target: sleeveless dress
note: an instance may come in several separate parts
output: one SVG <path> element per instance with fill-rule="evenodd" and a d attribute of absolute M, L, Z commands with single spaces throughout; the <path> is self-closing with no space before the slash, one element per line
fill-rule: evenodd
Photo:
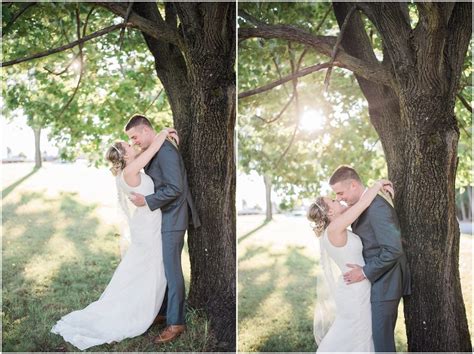
<path fill-rule="evenodd" d="M 72 312 L 62 317 L 50 331 L 62 336 L 65 340 L 81 350 L 94 346 L 106 343 L 116 342 L 143 334 L 152 324 L 160 309 L 166 289 L 166 280 L 163 263 L 161 229 L 161 210 L 151 211 L 146 205 L 135 209 L 130 221 L 130 229 L 131 243 L 125 255 L 115 271 L 110 282 L 98 300 L 90 304 L 84 309 Z M 154 193 L 154 187 L 152 179 L 144 173 L 140 173 L 141 181 L 137 187 L 128 186 L 120 173 L 116 178 L 119 191 L 128 194 L 134 192 L 146 195 Z"/>
<path fill-rule="evenodd" d="M 370 299 L 371 285 L 369 280 L 365 279 L 360 282 L 349 284 L 345 284 L 342 274 L 350 270 L 345 264 L 357 264 L 363 266 L 365 262 L 362 255 L 362 243 L 359 237 L 355 234 L 348 230 L 347 233 L 347 242 L 344 246 L 340 247 L 333 246 L 328 239 L 327 232 L 324 232 L 321 244 L 325 249 L 330 257 L 335 263 L 341 272 L 336 282 L 335 297 L 335 319 L 333 323 L 319 345 L 317 351 L 322 352 L 374 352 L 374 346 L 372 336 L 371 304 Z"/>

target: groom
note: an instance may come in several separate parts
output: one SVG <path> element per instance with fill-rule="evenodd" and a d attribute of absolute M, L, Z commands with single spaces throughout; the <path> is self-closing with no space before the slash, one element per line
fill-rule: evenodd
<path fill-rule="evenodd" d="M 157 321 L 162 323 L 166 319 L 167 326 L 153 341 L 158 344 L 172 341 L 185 330 L 185 313 L 184 305 L 185 295 L 184 280 L 181 265 L 181 254 L 184 243 L 184 235 L 189 223 L 196 228 L 200 226 L 200 222 L 192 198 L 188 185 L 186 172 L 182 158 L 175 143 L 167 139 L 160 149 L 144 169 L 146 174 L 150 176 L 154 183 L 154 194 L 144 196 L 134 192 L 131 201 L 137 206 L 147 206 L 152 210 L 161 209 L 162 215 L 162 243 L 164 268 L 167 281 L 167 288 Z M 134 115 L 125 126 L 125 132 L 135 145 L 146 150 L 152 142 L 156 134 L 150 122 L 144 115 Z"/>
<path fill-rule="evenodd" d="M 371 283 L 372 332 L 375 352 L 395 352 L 394 332 L 400 298 L 411 293 L 410 274 L 406 258 L 402 245 L 400 229 L 397 216 L 390 200 L 378 195 L 371 204 L 352 225 L 352 231 L 360 237 L 363 245 L 363 256 L 366 264 L 363 266 L 351 264 L 347 266 L 353 269 L 344 274 L 344 279 L 347 284 L 352 284 L 367 278 Z M 337 200 L 346 202 L 349 206 L 355 204 L 365 192 L 366 189 L 356 171 L 348 166 L 340 166 L 335 170 L 328 183 L 336 194 Z"/>

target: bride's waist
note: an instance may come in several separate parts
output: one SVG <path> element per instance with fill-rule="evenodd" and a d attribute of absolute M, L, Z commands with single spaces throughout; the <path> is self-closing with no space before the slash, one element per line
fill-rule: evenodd
<path fill-rule="evenodd" d="M 364 267 L 366 263 L 365 262 L 363 258 L 359 259 L 345 260 L 343 264 L 340 263 L 342 262 L 338 262 L 338 266 L 340 270 L 343 274 L 352 270 L 354 269 L 346 265 L 351 264 L 357 265 L 361 267 Z"/>
<path fill-rule="evenodd" d="M 161 209 L 160 208 L 153 210 L 153 211 L 149 209 L 148 205 L 144 205 L 146 206 L 137 207 L 134 212 L 134 213 L 145 214 L 151 214 L 156 215 L 157 213 L 161 213 Z"/>
<path fill-rule="evenodd" d="M 358 282 L 349 284 L 346 284 L 341 276 L 339 278 L 337 282 L 337 293 L 341 294 L 345 294 L 345 296 L 355 295 L 358 294 L 364 296 L 365 296 L 370 293 L 371 285 L 369 280 L 368 279 L 364 279 Z"/>
<path fill-rule="evenodd" d="M 133 218 L 134 220 L 139 219 L 161 219 L 161 210 L 159 209 L 152 211 L 147 207 L 149 206 L 143 206 L 145 207 L 140 207 L 135 210 L 133 214 Z"/>

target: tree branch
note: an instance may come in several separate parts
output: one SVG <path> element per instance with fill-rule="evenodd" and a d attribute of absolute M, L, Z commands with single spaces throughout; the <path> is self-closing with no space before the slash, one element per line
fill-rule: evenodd
<path fill-rule="evenodd" d="M 413 71 L 414 67 L 414 55 L 410 46 L 410 40 L 411 29 L 410 24 L 406 22 L 406 13 L 398 3 L 364 2 L 357 2 L 357 7 L 364 12 L 377 29 L 382 39 L 384 45 L 388 50 L 391 56 L 391 65 L 395 68 L 394 73 L 401 73 L 404 75 Z"/>
<path fill-rule="evenodd" d="M 274 169 L 278 169 L 277 168 L 290 149 L 293 144 L 294 141 L 299 128 L 299 126 L 298 122 L 297 122 L 291 138 L 289 143 L 284 151 L 274 166 Z"/>
<path fill-rule="evenodd" d="M 422 25 L 430 32 L 439 30 L 439 29 L 447 26 L 450 17 L 454 7 L 455 3 L 453 2 L 415 2 L 418 9 L 420 19 L 419 24 Z"/>
<path fill-rule="evenodd" d="M 284 78 L 283 77 L 280 67 L 276 59 L 275 54 L 276 53 L 272 52 L 272 60 L 274 64 L 280 79 Z M 288 95 L 290 94 L 287 89 L 285 85 L 284 87 L 285 91 Z"/>
<path fill-rule="evenodd" d="M 95 9 L 97 8 L 93 7 L 92 7 L 88 13 L 86 17 L 86 18 L 83 29 L 82 33 L 82 37 L 86 36 L 87 28 L 90 17 Z M 126 21 L 125 22 L 126 24 Z"/>
<path fill-rule="evenodd" d="M 339 47 L 345 30 L 352 15 L 355 11 L 357 6 L 353 5 L 346 16 L 346 17 L 340 29 L 340 32 L 337 39 L 332 52 L 331 57 L 330 63 L 331 65 L 328 69 L 324 80 L 324 90 L 327 94 L 328 90 L 330 77 L 332 71 L 332 64 L 333 64 Z"/>
<path fill-rule="evenodd" d="M 83 77 L 83 73 L 82 64 L 81 66 L 81 70 L 79 76 L 78 81 L 76 85 L 75 89 L 73 93 L 69 99 L 60 111 L 59 116 L 60 117 L 61 117 L 72 102 L 76 95 L 80 86 Z"/>
<path fill-rule="evenodd" d="M 58 72 L 55 72 L 54 70 L 47 68 L 49 67 L 44 66 L 43 68 L 48 72 L 51 74 L 59 76 L 65 73 L 78 57 L 80 54 L 81 53 L 76 53 L 64 69 Z"/>
<path fill-rule="evenodd" d="M 74 41 L 70 43 L 57 48 L 52 49 L 42 52 L 34 54 L 30 56 L 9 61 L 0 64 L 1 67 L 5 67 L 28 61 L 35 59 L 41 58 L 47 56 L 72 48 L 76 46 L 92 39 L 99 37 L 116 30 L 123 27 L 128 25 L 124 23 L 110 26 L 98 31 L 91 34 L 83 37 L 79 40 Z"/>
<path fill-rule="evenodd" d="M 448 61 L 447 70 L 449 85 L 448 90 L 454 93 L 458 92 L 457 89 L 461 76 L 460 74 L 472 34 L 472 2 L 456 2 L 452 11 L 450 19 L 448 23 L 446 45 L 444 49 L 444 58 Z"/>
<path fill-rule="evenodd" d="M 298 80 L 297 76 L 295 76 L 292 81 L 293 85 L 293 93 L 296 111 L 296 125 L 289 143 L 287 147 L 276 163 L 275 165 L 275 169 L 277 168 L 292 146 L 296 137 L 297 133 L 299 129 L 300 115 L 300 110 L 298 92 L 297 88 Z M 290 59 L 292 70 L 292 75 L 295 75 L 297 68 L 294 62 L 294 60 L 290 55 Z M 289 47 L 291 54 L 291 41 Z"/>
<path fill-rule="evenodd" d="M 265 123 L 268 124 L 272 123 L 276 121 L 280 118 L 290 105 L 294 99 L 295 97 L 294 92 L 292 95 L 285 105 L 276 116 L 275 116 L 269 120 L 263 118 L 259 116 L 255 115 L 255 117 L 261 120 Z"/>
<path fill-rule="evenodd" d="M 239 9 L 238 11 L 238 15 L 244 19 L 248 22 L 249 22 L 256 26 L 266 26 L 268 25 L 264 23 L 242 9 Z"/>
<path fill-rule="evenodd" d="M 79 89 L 83 77 L 84 71 L 83 48 L 83 43 L 79 43 L 79 51 L 78 55 L 80 59 L 80 71 L 78 80 L 77 84 L 73 93 L 69 99 L 60 111 L 59 115 L 60 119 L 64 113 L 70 105 L 74 99 Z M 76 15 L 76 31 L 78 39 L 79 40 L 81 40 L 81 27 L 80 14 L 79 5 L 77 5 L 75 13 Z M 86 22 L 85 27 L 87 24 Z"/>
<path fill-rule="evenodd" d="M 238 98 L 241 99 L 273 89 L 275 87 L 295 79 L 296 78 L 304 76 L 312 73 L 329 67 L 329 63 L 323 63 L 315 65 L 303 69 L 293 74 L 288 75 L 280 79 L 268 84 L 262 86 L 258 88 L 239 93 Z M 334 62 L 333 66 L 334 65 L 338 65 L 338 62 Z"/>
<path fill-rule="evenodd" d="M 1 37 L 3 38 L 4 35 L 10 30 L 11 26 L 15 23 L 17 19 L 31 7 L 37 3 L 33 2 L 31 3 L 27 3 L 23 4 L 23 6 L 20 10 L 12 19 L 8 24 L 6 24 L 4 30 L 2 27 L 2 33 Z"/>
<path fill-rule="evenodd" d="M 303 59 L 307 53 L 309 48 L 306 45 L 297 63 L 296 70 L 297 72 L 300 69 L 302 62 Z M 331 8 L 329 7 L 322 19 L 318 25 L 315 29 L 315 32 L 318 32 L 324 23 L 327 17 L 331 11 Z"/>
<path fill-rule="evenodd" d="M 81 68 L 82 70 L 83 58 L 82 48 L 78 53 L 73 56 L 73 57 L 67 65 L 63 70 L 59 72 L 55 72 L 45 66 L 44 69 L 51 74 L 59 76 L 65 73 L 78 57 L 79 56 L 81 56 Z M 86 18 L 82 32 L 82 37 L 86 36 L 86 31 L 90 17 L 93 12 L 95 9 L 93 6 L 88 13 L 86 17 Z M 81 38 L 80 31 L 78 26 L 77 34 L 79 41 Z M 76 12 L 76 20 L 79 26 L 80 26 L 80 22 L 77 18 L 78 18 L 78 13 Z"/>
<path fill-rule="evenodd" d="M 468 101 L 459 93 L 456 95 L 459 100 L 460 100 L 464 107 L 472 113 L 473 112 L 472 107 Z"/>
<path fill-rule="evenodd" d="M 163 91 L 163 89 L 161 89 L 158 93 L 157 95 L 149 105 L 143 112 L 142 114 L 145 115 L 146 113 L 152 106 L 161 95 Z"/>
<path fill-rule="evenodd" d="M 261 38 L 272 39 L 276 38 L 305 44 L 313 48 L 320 53 L 330 57 L 336 40 L 334 37 L 320 36 L 314 35 L 293 26 L 283 25 L 273 25 L 260 28 L 243 28 L 239 29 L 239 41 L 257 37 Z M 339 64 L 337 66 L 348 69 L 370 81 L 389 86 L 391 85 L 391 74 L 387 71 L 379 63 L 369 63 L 351 56 L 341 49 L 337 54 L 335 58 Z"/>
<path fill-rule="evenodd" d="M 124 18 L 124 22 L 127 23 L 128 23 L 131 11 L 132 11 L 133 5 L 133 0 L 129 2 L 129 3 L 126 14 Z M 119 37 L 119 50 L 123 49 L 122 48 L 124 36 L 125 30 L 126 29 L 125 27 L 121 29 Z"/>
<path fill-rule="evenodd" d="M 177 27 L 177 14 L 176 9 L 174 4 L 170 2 L 165 2 L 165 20 L 167 24 L 176 29 Z"/>
<path fill-rule="evenodd" d="M 177 45 L 178 47 L 183 48 L 183 44 L 177 31 L 166 23 L 158 12 L 154 13 L 156 21 L 153 21 L 139 15 L 132 10 L 129 15 L 129 22 L 133 24 L 136 28 L 157 40 L 161 40 L 171 44 Z M 119 16 L 126 18 L 127 14 L 128 8 L 125 4 L 114 2 L 96 2 L 96 4 L 109 10 Z"/>

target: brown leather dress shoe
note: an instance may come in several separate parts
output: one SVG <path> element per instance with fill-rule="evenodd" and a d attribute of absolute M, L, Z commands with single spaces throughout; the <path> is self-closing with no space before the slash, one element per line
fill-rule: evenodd
<path fill-rule="evenodd" d="M 165 328 L 156 338 L 155 336 L 154 343 L 156 344 L 160 344 L 169 342 L 177 338 L 180 334 L 184 332 L 186 327 L 185 325 L 170 325 Z"/>
<path fill-rule="evenodd" d="M 161 315 L 157 315 L 153 323 L 153 325 L 156 324 L 161 324 L 159 325 L 166 324 L 166 316 Z"/>

